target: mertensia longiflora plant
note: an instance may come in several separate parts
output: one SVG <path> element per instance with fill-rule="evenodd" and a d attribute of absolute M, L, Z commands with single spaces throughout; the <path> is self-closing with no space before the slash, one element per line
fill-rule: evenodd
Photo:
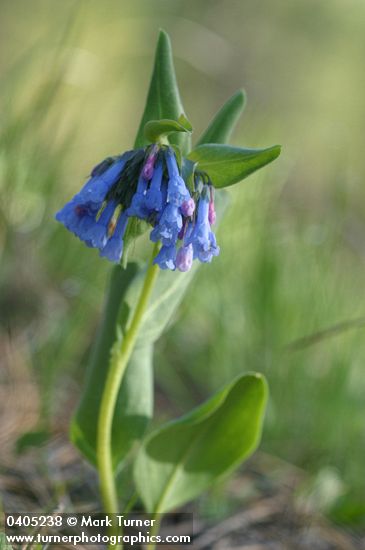
<path fill-rule="evenodd" d="M 153 347 L 181 301 L 198 265 L 222 260 L 215 232 L 216 225 L 224 225 L 222 218 L 225 201 L 223 188 L 237 183 L 276 158 L 280 152 L 280 146 L 258 149 L 229 146 L 227 142 L 244 106 L 245 98 L 243 91 L 236 92 L 215 116 L 195 146 L 191 147 L 192 126 L 185 115 L 177 86 L 168 36 L 161 31 L 158 42 L 153 72 L 141 123 L 133 149 L 102 160 L 90 172 L 90 177 L 81 189 L 56 215 L 56 219 L 90 248 L 98 249 L 101 260 L 90 251 L 90 262 L 107 260 L 114 264 L 103 315 L 85 378 L 85 386 L 71 426 L 71 439 L 84 455 L 98 470 L 102 503 L 105 512 L 116 513 L 130 507 L 129 500 L 138 501 L 148 513 L 164 514 L 195 498 L 234 469 L 253 452 L 259 442 L 267 395 L 266 382 L 261 374 L 246 372 L 227 384 L 198 408 L 153 430 L 149 429 L 153 408 Z M 144 264 L 128 261 L 128 252 L 134 241 L 146 233 L 151 243 L 151 258 Z M 122 538 L 114 548 L 123 548 Z"/>

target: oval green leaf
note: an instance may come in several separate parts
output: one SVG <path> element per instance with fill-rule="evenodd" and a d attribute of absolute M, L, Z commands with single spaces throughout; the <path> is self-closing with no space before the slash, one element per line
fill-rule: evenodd
<path fill-rule="evenodd" d="M 198 169 L 207 172 L 215 188 L 223 188 L 239 182 L 255 171 L 261 168 L 271 162 L 279 156 L 282 147 L 277 145 L 263 149 L 242 148 L 219 144 L 207 144 L 199 146 L 189 153 L 188 158 L 198 163 Z"/>
<path fill-rule="evenodd" d="M 169 423 L 151 434 L 142 445 L 137 456 L 134 469 L 134 478 L 137 489 L 147 511 L 151 513 L 164 513 L 181 505 L 195 498 L 211 486 L 216 481 L 232 471 L 256 449 L 260 439 L 267 396 L 267 387 L 265 379 L 260 375 L 252 373 L 241 376 L 226 386 L 205 403 L 190 413 L 175 421 Z"/>

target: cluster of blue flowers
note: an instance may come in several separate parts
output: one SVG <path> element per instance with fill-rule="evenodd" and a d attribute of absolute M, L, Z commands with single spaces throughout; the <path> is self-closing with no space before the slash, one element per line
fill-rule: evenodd
<path fill-rule="evenodd" d="M 114 262 L 120 262 L 123 251 L 123 242 L 129 219 L 133 217 L 146 221 L 153 227 L 149 238 L 154 242 L 161 242 L 162 245 L 154 261 L 162 269 L 189 271 L 195 258 L 203 262 L 209 262 L 220 253 L 211 227 L 215 221 L 214 197 L 213 188 L 204 174 L 199 173 L 195 175 L 193 189 L 189 190 L 184 180 L 173 148 L 160 145 L 153 145 L 146 148 L 127 152 L 120 156 L 107 158 L 93 169 L 90 178 L 83 188 L 56 215 L 56 219 L 83 241 L 88 246 L 99 249 L 100 255 Z"/>

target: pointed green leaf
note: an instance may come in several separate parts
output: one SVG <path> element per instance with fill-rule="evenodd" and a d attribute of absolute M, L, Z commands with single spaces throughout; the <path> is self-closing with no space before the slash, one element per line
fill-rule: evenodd
<path fill-rule="evenodd" d="M 223 188 L 239 182 L 255 171 L 261 168 L 278 157 L 282 148 L 278 145 L 263 149 L 247 149 L 218 144 L 201 145 L 189 153 L 188 158 L 198 163 L 198 169 L 207 172 L 213 184 L 217 188 Z"/>
<path fill-rule="evenodd" d="M 157 513 L 164 513 L 184 504 L 198 496 L 215 482 L 233 470 L 254 451 L 259 442 L 267 397 L 267 386 L 264 378 L 257 374 L 246 374 L 227 385 L 204 404 L 181 418 L 168 424 L 152 433 L 141 446 L 134 466 L 134 478 L 137 489 L 147 511 Z"/>
<path fill-rule="evenodd" d="M 148 122 L 163 119 L 177 120 L 185 129 L 191 131 L 191 126 L 184 114 L 184 109 L 181 101 L 176 79 L 171 44 L 168 34 L 161 30 L 159 36 L 155 55 L 154 66 L 144 110 L 135 142 L 135 148 L 142 147 L 148 145 L 149 141 L 144 134 L 144 128 Z M 144 233 L 146 229 L 143 221 L 137 219 L 134 223 L 128 225 L 125 235 L 125 241 L 127 244 L 123 258 L 123 265 L 126 264 L 130 242 L 134 241 L 135 235 Z M 172 135 L 169 141 L 173 144 L 178 145 L 185 154 L 191 147 L 191 138 L 189 133 L 179 132 Z"/>
<path fill-rule="evenodd" d="M 184 112 L 177 84 L 173 61 L 172 50 L 170 40 L 168 36 L 164 31 L 160 31 L 155 57 L 154 67 L 145 107 L 135 144 L 136 147 L 141 147 L 148 143 L 144 135 L 144 128 L 147 123 L 152 120 L 170 119 L 177 120 Z M 188 149 L 190 140 L 188 134 L 176 134 L 171 137 L 171 142 L 177 144 L 185 151 Z"/>
<path fill-rule="evenodd" d="M 149 142 L 154 143 L 165 137 L 177 132 L 186 132 L 190 133 L 192 131 L 187 129 L 184 125 L 174 120 L 168 119 L 162 119 L 160 120 L 154 120 L 147 122 L 144 128 L 144 133 L 145 137 Z"/>
<path fill-rule="evenodd" d="M 227 143 L 244 109 L 246 101 L 246 95 L 243 90 L 239 90 L 222 106 L 196 144 L 200 145 L 208 143 Z"/>

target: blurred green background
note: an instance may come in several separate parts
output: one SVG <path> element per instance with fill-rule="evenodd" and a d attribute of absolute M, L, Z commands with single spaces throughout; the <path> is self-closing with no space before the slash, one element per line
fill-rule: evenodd
<path fill-rule="evenodd" d="M 144 104 L 158 29 L 162 27 L 171 35 L 179 83 L 186 111 L 198 136 L 223 101 L 243 85 L 248 95 L 248 105 L 233 141 L 248 146 L 284 145 L 280 159 L 231 190 L 232 203 L 219 230 L 220 257 L 200 270 L 182 306 L 178 320 L 158 344 L 156 352 L 156 384 L 176 415 L 192 406 L 223 382 L 245 369 L 265 372 L 272 392 L 261 449 L 307 470 L 325 497 L 317 501 L 335 520 L 357 524 L 365 521 L 364 478 L 365 434 L 364 409 L 365 245 L 364 64 L 365 4 L 360 0 L 261 0 L 174 0 L 83 1 L 69 0 L 1 0 L 0 66 L 1 86 L 0 160 L 1 344 L 10 343 L 25 359 L 39 385 L 44 414 L 66 429 L 69 413 L 82 385 L 84 364 L 100 312 L 110 266 L 54 222 L 54 213 L 79 187 L 97 161 L 131 147 Z"/>

